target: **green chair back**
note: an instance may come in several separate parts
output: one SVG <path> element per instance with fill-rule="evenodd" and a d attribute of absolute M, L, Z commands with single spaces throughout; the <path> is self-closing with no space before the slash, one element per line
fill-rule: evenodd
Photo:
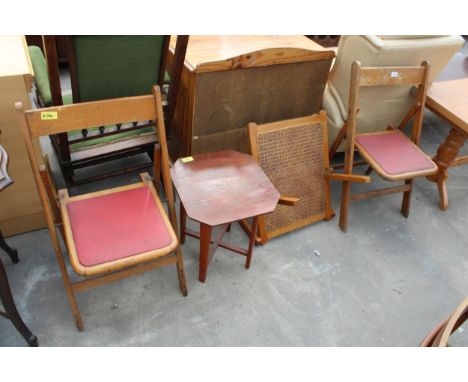
<path fill-rule="evenodd" d="M 75 71 L 78 94 L 73 94 L 74 102 L 80 102 L 150 94 L 153 85 L 159 82 L 159 74 L 163 56 L 164 36 L 73 36 L 71 41 L 73 45 L 75 62 Z"/>

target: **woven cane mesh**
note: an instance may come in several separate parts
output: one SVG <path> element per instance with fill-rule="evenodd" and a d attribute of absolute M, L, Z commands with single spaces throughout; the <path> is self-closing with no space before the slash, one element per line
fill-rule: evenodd
<path fill-rule="evenodd" d="M 260 165 L 271 181 L 282 195 L 301 198 L 296 206 L 278 205 L 274 212 L 265 216 L 266 230 L 270 232 L 288 226 L 324 213 L 326 206 L 325 198 L 323 132 L 321 122 L 314 122 L 309 124 L 274 130 L 260 132 L 257 137 L 258 151 Z"/>

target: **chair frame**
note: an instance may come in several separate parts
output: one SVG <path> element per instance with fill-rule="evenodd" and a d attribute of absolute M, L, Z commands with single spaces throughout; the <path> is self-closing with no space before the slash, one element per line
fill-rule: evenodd
<path fill-rule="evenodd" d="M 97 180 L 131 171 L 135 171 L 148 168 L 150 165 L 146 163 L 133 166 L 122 170 L 109 172 L 105 174 L 85 178 L 78 180 L 74 180 L 74 170 L 94 165 L 119 158 L 145 153 L 153 160 L 153 147 L 155 142 L 148 142 L 144 140 L 137 145 L 133 145 L 129 147 L 116 147 L 114 151 L 104 153 L 90 152 L 83 158 L 72 159 L 70 148 L 70 143 L 94 139 L 119 133 L 126 131 L 142 129 L 154 125 L 150 119 L 148 123 L 106 133 L 102 131 L 99 135 L 87 136 L 74 141 L 70 142 L 66 133 L 57 134 L 50 137 L 58 158 L 61 169 L 68 187 Z M 173 63 L 170 69 L 171 85 L 169 89 L 166 117 L 167 134 L 169 135 L 180 86 L 180 80 L 189 38 L 187 35 L 178 35 Z M 59 71 L 59 66 L 57 36 L 47 35 L 42 37 L 46 59 L 53 105 L 58 106 L 63 105 L 62 92 Z M 67 36 L 66 39 L 73 99 L 73 103 L 80 103 L 80 98 L 77 77 L 76 59 L 73 40 L 73 36 Z M 163 52 L 159 69 L 158 84 L 162 90 L 164 79 L 164 75 L 167 65 L 167 58 L 170 36 L 165 35 L 163 43 Z"/>
<path fill-rule="evenodd" d="M 417 86 L 415 101 L 415 105 L 411 108 L 398 127 L 388 126 L 389 134 L 398 130 L 399 134 L 413 117 L 411 140 L 420 151 L 419 146 L 430 66 L 426 61 L 422 62 L 420 67 L 361 67 L 361 63 L 357 61 L 352 64 L 348 116 L 346 121 L 331 147 L 329 156 L 331 160 L 343 140 L 346 139 L 344 168 L 344 173 L 330 173 L 329 178 L 342 181 L 342 192 L 339 225 L 343 232 L 346 232 L 348 220 L 348 211 L 350 202 L 362 200 L 378 196 L 404 192 L 401 210 L 402 214 L 407 218 L 409 214 L 413 178 L 429 175 L 435 171 L 424 170 L 391 176 L 383 171 L 380 167 L 360 146 L 355 140 L 357 135 L 357 115 L 359 111 L 359 96 L 361 87 L 410 85 Z M 351 194 L 351 182 L 370 183 L 369 173 L 374 169 L 378 175 L 389 181 L 405 180 L 405 184 L 371 191 Z M 368 163 L 369 167 L 365 175 L 357 175 L 352 173 L 354 162 L 354 156 L 356 148 L 364 158 L 364 163 Z M 397 76 L 393 76 L 396 71 Z"/>
<path fill-rule="evenodd" d="M 45 215 L 55 254 L 78 330 L 83 331 L 83 323 L 76 299 L 75 293 L 162 266 L 176 264 L 180 290 L 185 297 L 187 292 L 181 247 L 178 239 L 174 195 L 169 170 L 170 163 L 168 154 L 160 88 L 154 85 L 152 95 L 122 98 L 25 111 L 20 103 L 16 104 L 24 139 Z M 61 133 L 108 123 L 148 120 L 156 120 L 159 145 L 155 145 L 156 162 L 154 176 L 156 187 L 148 173 L 140 174 L 141 183 L 112 189 L 70 198 L 66 189 L 56 192 L 46 157 L 44 166 L 39 167 L 32 143 L 32 139 L 41 136 Z M 122 191 L 139 186 L 148 186 L 168 226 L 172 226 L 176 244 L 175 248 L 168 248 L 165 254 L 157 250 L 90 267 L 80 267 L 76 259 L 69 222 L 64 208 L 69 201 L 81 199 L 115 191 Z M 57 228 L 61 231 L 75 272 L 88 279 L 72 283 L 67 271 L 57 232 Z M 162 175 L 165 192 L 168 201 L 169 221 L 158 198 L 159 182 L 159 170 Z M 57 119 L 42 120 L 43 113 L 56 112 Z"/>
<path fill-rule="evenodd" d="M 270 131 L 274 131 L 310 123 L 320 122 L 322 126 L 323 142 L 323 153 L 324 151 L 323 165 L 325 176 L 324 180 L 325 196 L 325 210 L 321 213 L 301 220 L 272 231 L 267 231 L 265 217 L 263 215 L 258 218 L 258 234 L 255 240 L 261 244 L 266 244 L 269 239 L 273 238 L 321 220 L 331 220 L 334 216 L 334 212 L 331 207 L 331 203 L 330 184 L 328 176 L 329 169 L 328 146 L 327 117 L 325 111 L 321 111 L 310 116 L 263 124 L 248 123 L 248 131 L 251 156 L 259 163 L 260 161 L 257 137 L 259 133 Z M 278 204 L 290 206 L 296 206 L 301 199 L 294 195 L 281 195 Z M 246 232 L 251 232 L 251 227 L 247 221 L 242 221 L 241 225 Z"/>

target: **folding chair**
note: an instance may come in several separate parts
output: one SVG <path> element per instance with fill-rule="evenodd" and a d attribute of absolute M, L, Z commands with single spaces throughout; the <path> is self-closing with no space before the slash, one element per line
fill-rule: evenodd
<path fill-rule="evenodd" d="M 269 239 L 324 219 L 329 221 L 334 215 L 331 206 L 329 181 L 326 177 L 328 173 L 328 150 L 327 119 L 325 111 L 310 116 L 297 118 L 259 125 L 252 123 L 248 125 L 251 154 L 281 194 L 277 207 L 274 212 L 259 217 L 257 242 L 265 244 Z M 250 231 L 250 226 L 244 220 L 241 225 L 246 231 Z"/>
<path fill-rule="evenodd" d="M 169 171 L 169 163 L 161 98 L 159 87 L 155 86 L 152 95 L 123 98 L 24 111 L 20 102 L 16 104 L 27 150 L 46 217 L 48 228 L 67 294 L 79 332 L 84 328 L 74 293 L 162 266 L 176 264 L 180 289 L 183 295 L 187 295 L 182 253 L 177 235 L 177 227 L 173 191 Z M 134 184 L 71 197 L 65 188 L 56 192 L 47 167 L 39 167 L 32 143 L 32 138 L 112 123 L 138 121 L 155 119 L 160 146 L 154 150 L 162 155 L 155 169 L 154 179 L 159 179 L 159 166 L 161 169 L 165 191 L 168 201 L 169 221 L 149 174 L 145 173 L 140 174 L 141 182 Z M 88 279 L 72 283 L 67 272 L 57 233 L 57 225 L 64 238 L 72 267 L 77 274 Z"/>
<path fill-rule="evenodd" d="M 361 67 L 360 62 L 353 62 L 351 72 L 350 95 L 348 117 L 346 122 L 332 146 L 330 153 L 330 160 L 343 139 L 346 139 L 344 174 L 332 173 L 329 178 L 343 181 L 339 224 L 342 231 L 346 233 L 348 217 L 349 202 L 362 200 L 377 196 L 404 192 L 401 213 L 408 218 L 409 212 L 413 178 L 433 175 L 437 170 L 437 166 L 419 147 L 427 85 L 429 73 L 429 66 L 428 62 L 423 62 L 420 67 Z M 390 125 L 386 131 L 381 131 L 361 134 L 357 134 L 356 118 L 359 108 L 359 100 L 361 87 L 405 86 L 403 85 L 413 85 L 418 87 L 414 107 L 410 109 L 398 128 Z M 373 170 L 384 179 L 392 182 L 404 180 L 405 184 L 383 189 L 351 194 L 351 182 L 370 182 L 369 173 Z M 354 153 L 356 148 L 363 158 L 370 165 L 366 175 L 353 175 Z M 401 131 L 413 116 L 411 139 L 407 138 Z"/>

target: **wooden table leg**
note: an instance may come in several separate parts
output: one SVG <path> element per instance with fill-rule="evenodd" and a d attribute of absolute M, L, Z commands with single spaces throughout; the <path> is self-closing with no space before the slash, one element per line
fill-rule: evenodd
<path fill-rule="evenodd" d="M 447 210 L 448 206 L 448 197 L 446 185 L 448 174 L 448 169 L 457 157 L 460 149 L 464 144 L 466 137 L 460 132 L 456 128 L 452 128 L 444 142 L 439 147 L 436 155 L 433 159 L 438 167 L 437 173 L 426 178 L 429 180 L 437 183 L 439 194 L 439 205 L 442 210 Z"/>
<path fill-rule="evenodd" d="M 38 346 L 38 342 L 37 338 L 27 327 L 23 321 L 17 310 L 12 296 L 7 277 L 6 273 L 4 269 L 2 262 L 0 258 L 0 299 L 4 307 L 7 318 L 9 318 L 15 327 L 27 342 L 31 346 Z"/>
<path fill-rule="evenodd" d="M 186 232 L 185 234 L 186 228 L 186 223 L 187 217 L 185 209 L 181 201 L 180 204 L 180 240 L 181 244 L 184 244 L 185 242 Z"/>
<path fill-rule="evenodd" d="M 200 224 L 200 248 L 199 271 L 199 282 L 205 282 L 206 278 L 207 270 L 209 262 L 209 252 L 211 240 L 212 228 L 211 226 L 201 223 Z"/>
<path fill-rule="evenodd" d="M 0 248 L 4 250 L 10 257 L 14 264 L 19 262 L 18 254 L 16 249 L 10 247 L 6 242 L 1 231 L 0 232 Z"/>
<path fill-rule="evenodd" d="M 252 217 L 253 218 L 250 235 L 249 240 L 249 247 L 248 247 L 246 263 L 245 265 L 246 269 L 249 269 L 250 267 L 251 260 L 254 246 L 256 238 L 258 226 L 258 222 L 259 216 Z"/>

